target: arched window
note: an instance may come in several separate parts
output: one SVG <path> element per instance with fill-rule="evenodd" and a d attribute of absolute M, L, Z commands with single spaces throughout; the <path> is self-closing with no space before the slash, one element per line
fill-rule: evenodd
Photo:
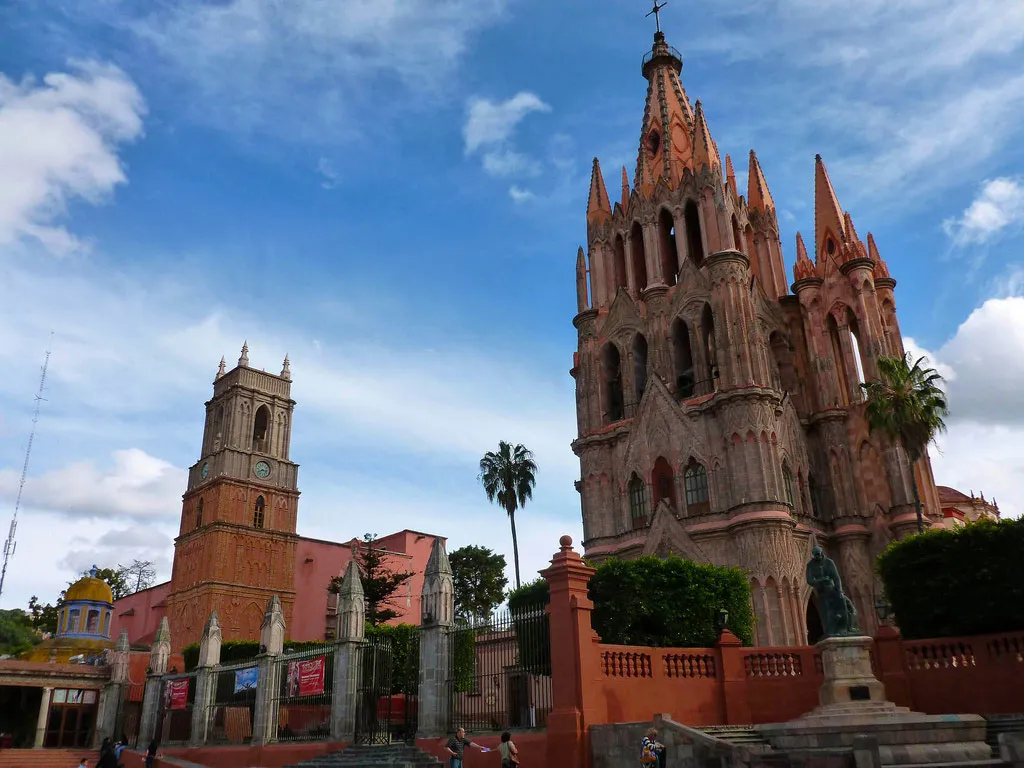
<path fill-rule="evenodd" d="M 765 589 L 766 604 L 771 635 L 772 645 L 779 646 L 786 644 L 785 628 L 783 618 L 781 601 L 777 584 L 773 578 L 769 577 L 766 581 L 764 591 Z"/>
<path fill-rule="evenodd" d="M 794 355 L 786 338 L 778 331 L 773 331 L 768 338 L 775 367 L 773 371 L 773 383 L 776 388 L 794 395 L 798 394 L 798 378 Z"/>
<path fill-rule="evenodd" d="M 701 266 L 705 258 L 699 213 L 696 202 L 689 200 L 684 209 L 684 217 L 689 255 L 697 267 Z"/>
<path fill-rule="evenodd" d="M 631 522 L 633 529 L 644 528 L 648 522 L 645 488 L 643 481 L 635 472 L 631 477 L 628 488 Z"/>
<path fill-rule="evenodd" d="M 737 217 L 733 213 L 731 220 L 733 237 L 734 239 L 734 248 L 739 251 L 743 251 L 744 249 L 741 233 L 738 223 Z"/>
<path fill-rule="evenodd" d="M 813 518 L 821 519 L 820 496 L 820 489 L 812 473 L 808 472 L 808 488 Z"/>
<path fill-rule="evenodd" d="M 691 397 L 695 394 L 695 383 L 693 359 L 689 329 L 685 321 L 681 318 L 677 318 L 674 322 L 672 328 L 672 335 L 676 380 L 676 393 L 678 398 L 683 399 Z"/>
<path fill-rule="evenodd" d="M 708 482 L 705 468 L 692 458 L 687 465 L 684 474 L 684 483 L 686 499 L 687 514 L 692 516 L 710 513 Z"/>
<path fill-rule="evenodd" d="M 641 401 L 646 388 L 648 353 L 648 346 L 645 338 L 642 334 L 638 334 L 634 337 L 633 346 L 633 357 L 634 377 L 635 395 L 637 405 Z"/>
<path fill-rule="evenodd" d="M 675 506 L 675 492 L 674 475 L 671 466 L 664 457 L 660 457 L 656 460 L 652 473 L 652 492 L 654 509 L 664 499 L 668 500 L 672 506 Z"/>
<path fill-rule="evenodd" d="M 197 529 L 202 526 L 203 522 L 204 501 L 202 497 L 198 501 L 196 509 L 195 528 Z"/>
<path fill-rule="evenodd" d="M 110 630 L 109 628 L 111 616 L 112 611 L 106 611 L 104 614 L 101 635 L 109 637 Z"/>
<path fill-rule="evenodd" d="M 260 494 L 255 503 L 254 510 L 253 527 L 257 529 L 263 529 L 265 518 L 265 502 L 264 497 Z"/>
<path fill-rule="evenodd" d="M 100 611 L 97 609 L 90 609 L 87 614 L 86 627 L 85 631 L 89 634 L 98 634 L 100 627 Z"/>
<path fill-rule="evenodd" d="M 607 421 L 612 422 L 621 420 L 624 416 L 623 390 L 621 368 L 621 357 L 618 349 L 613 343 L 607 343 L 604 348 L 602 358 L 605 394 L 605 410 Z"/>
<path fill-rule="evenodd" d="M 626 287 L 628 283 L 626 268 L 625 246 L 622 235 L 620 234 L 615 237 L 613 248 L 613 276 L 615 288 L 622 287 Z M 612 297 L 614 299 L 614 290 Z"/>
<path fill-rule="evenodd" d="M 845 358 L 838 327 L 834 316 L 830 313 L 827 318 L 827 322 L 832 354 L 833 363 L 836 374 L 836 383 L 838 390 L 838 405 L 849 405 L 849 383 L 846 373 Z"/>
<path fill-rule="evenodd" d="M 69 633 L 77 633 L 81 631 L 80 622 L 80 608 L 73 608 L 68 612 L 67 631 Z"/>
<path fill-rule="evenodd" d="M 679 270 L 679 262 L 676 244 L 674 219 L 668 210 L 663 208 L 660 212 L 658 222 L 658 229 L 661 266 L 664 280 L 667 285 L 671 286 L 676 284 Z"/>
<path fill-rule="evenodd" d="M 859 326 L 856 318 L 852 311 L 848 309 L 847 322 L 850 334 L 851 345 L 854 359 L 855 371 L 858 385 L 855 400 L 859 401 L 862 398 L 863 392 L 859 385 L 866 382 L 864 371 L 864 363 L 860 341 L 860 335 Z"/>
<path fill-rule="evenodd" d="M 705 356 L 707 367 L 706 376 L 706 380 L 713 383 L 718 378 L 719 372 L 717 362 L 717 352 L 715 340 L 715 333 L 714 320 L 710 305 L 705 305 L 702 315 L 701 323 L 702 327 L 702 336 Z"/>
<path fill-rule="evenodd" d="M 218 406 L 215 411 L 213 420 L 211 426 L 211 436 L 210 447 L 211 451 L 216 451 L 220 449 L 222 445 L 223 415 L 223 406 Z"/>
<path fill-rule="evenodd" d="M 645 247 L 642 228 L 638 222 L 633 225 L 631 232 L 630 241 L 631 257 L 634 281 L 634 285 L 638 294 L 646 288 L 648 280 L 647 275 Z"/>
<path fill-rule="evenodd" d="M 783 485 L 785 496 L 785 500 L 795 512 L 796 508 L 793 487 L 793 476 L 789 466 L 785 462 L 782 466 Z"/>
<path fill-rule="evenodd" d="M 261 405 L 255 413 L 253 432 L 252 449 L 259 452 L 266 452 L 268 445 L 268 436 L 270 420 L 270 408 L 266 405 Z"/>

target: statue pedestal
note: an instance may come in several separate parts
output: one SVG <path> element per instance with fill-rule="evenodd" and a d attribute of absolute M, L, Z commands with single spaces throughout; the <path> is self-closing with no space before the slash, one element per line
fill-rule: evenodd
<path fill-rule="evenodd" d="M 872 638 L 863 636 L 831 637 L 821 641 L 816 646 L 821 654 L 824 677 L 824 682 L 819 690 L 819 701 L 822 706 L 864 702 L 882 702 L 886 701 L 884 685 L 874 677 L 870 655 L 874 644 Z"/>

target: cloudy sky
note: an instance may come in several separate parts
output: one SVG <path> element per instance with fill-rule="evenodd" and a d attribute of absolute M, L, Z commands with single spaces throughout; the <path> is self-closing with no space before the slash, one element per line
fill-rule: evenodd
<path fill-rule="evenodd" d="M 247 338 L 252 365 L 276 372 L 289 353 L 298 404 L 291 452 L 301 467 L 300 533 L 339 540 L 411 526 L 512 554 L 506 520 L 483 496 L 475 480 L 478 457 L 503 438 L 533 447 L 541 466 L 535 502 L 517 517 L 524 573 L 543 567 L 563 532 L 579 536 L 572 379 L 575 252 L 583 239 L 590 158 L 599 156 L 614 188 L 621 164 L 634 164 L 646 86 L 639 69 L 653 30 L 644 0 L 160 0 L 14 1 L 0 5 L 0 526 L 5 533 L 21 471 L 40 365 L 53 331 L 51 368 L 2 607 L 22 604 L 34 593 L 49 601 L 82 568 L 147 558 L 167 577 L 186 467 L 198 458 L 205 402 L 221 355 L 233 363 Z M 861 233 L 873 232 L 895 278 L 902 330 L 947 376 L 954 417 L 933 458 L 939 482 L 996 496 L 1005 514 L 1020 515 L 1024 482 L 1024 74 L 1024 5 L 1000 0 L 776 0 L 728 3 L 686 1 L 669 4 L 662 15 L 667 37 L 685 55 L 684 84 L 702 102 L 719 149 L 741 159 L 755 147 L 778 205 L 787 265 L 793 264 L 795 232 L 813 230 L 813 155 L 823 154 L 838 193 Z"/>

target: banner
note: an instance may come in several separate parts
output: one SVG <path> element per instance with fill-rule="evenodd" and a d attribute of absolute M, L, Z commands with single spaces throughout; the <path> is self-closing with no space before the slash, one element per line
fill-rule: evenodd
<path fill-rule="evenodd" d="M 311 660 L 290 662 L 288 666 L 287 686 L 286 690 L 289 697 L 300 697 L 320 694 L 324 693 L 325 675 L 325 657 L 322 656 Z"/>
<path fill-rule="evenodd" d="M 165 688 L 165 710 L 181 710 L 187 708 L 187 703 L 190 678 L 185 678 L 167 680 Z"/>
<path fill-rule="evenodd" d="M 258 677 L 258 667 L 255 666 L 236 670 L 235 674 L 234 693 L 238 693 L 251 690 L 256 690 Z"/>

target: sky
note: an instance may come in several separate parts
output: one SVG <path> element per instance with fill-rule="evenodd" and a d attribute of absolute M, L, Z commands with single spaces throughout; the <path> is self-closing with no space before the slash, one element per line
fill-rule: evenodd
<path fill-rule="evenodd" d="M 622 165 L 635 166 L 646 86 L 639 69 L 654 29 L 645 0 L 159 0 L 142 4 L 119 0 L 10 0 L 0 4 L 0 487 L 0 532 L 13 512 L 44 353 L 53 351 L 1 608 L 24 605 L 32 594 L 50 602 L 81 570 L 148 558 L 168 578 L 187 467 L 198 459 L 205 407 L 221 355 L 233 365 L 245 340 L 252 366 L 276 372 L 289 354 L 296 406 L 291 455 L 300 465 L 299 533 L 334 540 L 410 528 L 448 536 L 450 547 L 481 544 L 512 557 L 507 517 L 486 499 L 476 479 L 478 458 L 502 440 L 528 445 L 540 465 L 535 498 L 516 518 L 524 579 L 546 565 L 562 533 L 581 538 L 572 378 L 575 250 L 586 238 L 585 211 L 592 158 L 598 156 L 613 190 Z M 742 190 L 748 149 L 755 148 L 776 201 L 787 268 L 792 268 L 796 231 L 813 232 L 814 155 L 822 153 L 841 203 L 863 236 L 872 231 L 894 277 L 902 333 L 946 377 L 952 411 L 948 430 L 932 451 L 937 482 L 996 497 L 1005 516 L 1024 512 L 1024 250 L 1024 4 L 993 0 L 770 0 L 727 3 L 674 0 L 661 12 L 665 36 L 684 56 L 683 82 L 692 100 L 701 99 L 718 149 L 735 157 Z"/>

